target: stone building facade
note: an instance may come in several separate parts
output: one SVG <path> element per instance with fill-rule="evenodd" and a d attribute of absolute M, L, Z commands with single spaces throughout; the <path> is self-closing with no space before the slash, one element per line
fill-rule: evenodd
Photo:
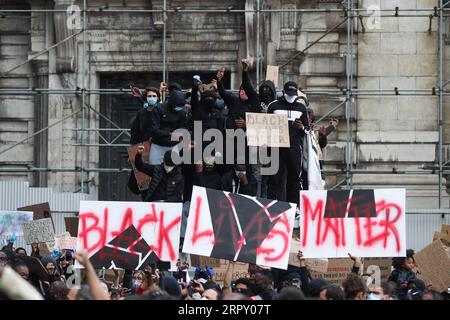
<path fill-rule="evenodd" d="M 37 131 L 52 124 L 49 130 L 0 155 L 0 169 L 36 167 L 49 168 L 72 168 L 126 167 L 126 149 L 99 147 L 80 147 L 81 137 L 88 144 L 99 144 L 100 138 L 91 132 L 82 134 L 80 128 L 114 127 L 105 117 L 115 122 L 123 120 L 118 127 L 126 127 L 134 107 L 127 109 L 129 102 L 113 95 L 85 94 L 85 112 L 79 112 L 83 98 L 81 93 L 61 94 L 65 90 L 80 88 L 125 88 L 132 82 L 142 85 L 158 85 L 163 73 L 163 17 L 161 13 L 138 11 L 162 9 L 164 1 L 124 0 L 88 1 L 87 30 L 68 28 L 66 12 L 25 12 L 5 13 L 0 19 L 0 71 L 1 75 L 59 41 L 64 42 L 0 78 L 0 87 L 6 89 L 48 88 L 61 91 L 53 94 L 8 93 L 0 95 L 0 152 Z M 293 12 L 288 9 L 343 9 L 342 1 L 320 0 L 261 0 L 261 9 L 283 9 L 283 12 L 261 12 L 259 42 L 257 42 L 256 13 L 226 12 L 226 8 L 239 9 L 256 8 L 257 0 L 191 1 L 174 0 L 166 2 L 169 9 L 197 9 L 194 13 L 171 12 L 167 15 L 167 52 L 169 81 L 178 75 L 184 81 L 196 73 L 212 74 L 223 65 L 229 73 L 230 87 L 236 89 L 240 83 L 240 59 L 246 56 L 255 58 L 259 51 L 263 75 L 266 65 L 282 65 L 341 21 L 345 12 Z M 354 97 L 351 106 L 352 159 L 355 168 L 363 170 L 417 170 L 435 167 L 437 162 L 438 130 L 437 97 L 430 95 L 424 96 L 374 96 Z M 379 26 L 370 29 L 367 19 L 353 21 L 352 65 L 355 89 L 431 89 L 437 86 L 438 66 L 437 43 L 437 20 L 426 17 L 392 17 L 380 17 Z M 302 88 L 312 91 L 326 91 L 346 88 L 347 26 L 345 22 L 281 70 L 279 84 L 289 79 L 297 81 Z M 407 187 L 408 208 L 437 208 L 438 176 L 421 174 L 386 175 L 362 173 L 353 175 L 354 188 Z M 0 172 L 0 180 L 28 180 L 35 186 L 48 186 L 58 191 L 78 192 L 83 181 L 83 191 L 100 196 L 102 184 L 121 185 L 116 178 L 103 178 L 99 172 L 80 173 L 68 171 L 50 172 Z M 348 134 L 344 104 L 330 115 L 341 118 L 339 129 L 330 136 L 326 154 L 326 169 L 345 169 L 345 152 Z M 65 10 L 73 4 L 83 9 L 83 1 L 65 0 L 0 0 L 1 9 L 52 9 Z M 374 5 L 395 12 L 395 8 L 432 8 L 438 4 L 436 0 L 362 0 L 353 2 L 361 9 Z M 345 100 L 345 95 L 310 94 L 310 99 L 318 117 Z M 450 129 L 450 104 L 444 99 L 444 162 L 449 159 Z M 69 18 L 83 26 L 83 12 L 76 12 Z M 327 177 L 329 187 L 339 181 L 344 175 Z M 444 208 L 449 206 L 448 194 L 443 189 Z M 445 65 L 450 57 L 450 50 L 445 50 Z M 120 195 L 113 194 L 110 200 L 122 200 Z M 207 12 L 219 8 L 225 10 L 219 13 Z M 450 78 L 450 73 L 444 72 L 444 78 Z"/>

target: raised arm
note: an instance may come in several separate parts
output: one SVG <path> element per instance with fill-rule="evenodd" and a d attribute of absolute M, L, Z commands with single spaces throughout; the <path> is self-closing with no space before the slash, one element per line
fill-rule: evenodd
<path fill-rule="evenodd" d="M 257 107 L 259 104 L 259 96 L 255 89 L 254 88 L 251 83 L 250 77 L 248 72 L 250 64 L 250 60 L 248 59 L 242 59 L 241 61 L 243 70 L 242 75 L 242 86 L 244 90 L 248 97 L 249 101 L 252 106 Z"/>
<path fill-rule="evenodd" d="M 135 165 L 138 171 L 140 171 L 150 176 L 151 178 L 153 175 L 155 166 L 147 164 L 142 161 L 142 153 L 144 150 L 145 149 L 144 146 L 139 146 L 135 158 Z"/>

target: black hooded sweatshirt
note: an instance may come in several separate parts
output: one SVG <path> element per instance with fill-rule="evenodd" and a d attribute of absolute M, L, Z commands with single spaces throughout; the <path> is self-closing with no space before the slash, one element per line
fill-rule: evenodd
<path fill-rule="evenodd" d="M 242 82 L 242 86 L 246 93 L 249 99 L 249 103 L 256 108 L 261 109 L 268 106 L 268 104 L 277 99 L 276 89 L 274 83 L 270 80 L 264 80 L 261 84 L 259 88 L 259 94 L 255 91 L 251 83 L 250 77 L 248 72 L 243 71 Z M 262 89 L 267 86 L 271 91 L 271 95 L 265 102 L 262 96 Z"/>
<path fill-rule="evenodd" d="M 237 129 L 235 124 L 235 120 L 242 118 L 244 121 L 246 118 L 245 113 L 250 112 L 258 113 L 261 111 L 261 107 L 258 105 L 250 103 L 250 99 L 246 101 L 243 101 L 238 97 L 227 91 L 221 82 L 217 80 L 218 90 L 220 95 L 224 101 L 229 110 L 229 114 L 226 123 L 226 128 L 231 129 Z"/>
<path fill-rule="evenodd" d="M 185 102 L 185 97 L 183 92 L 179 91 L 174 91 L 172 95 L 168 98 L 167 102 L 162 105 L 161 108 L 155 108 L 151 113 L 151 131 L 153 142 L 158 145 L 163 146 L 173 146 L 179 143 L 177 141 L 171 141 L 171 133 L 175 130 L 181 128 L 186 128 L 187 124 L 187 113 L 184 108 Z M 174 109 L 176 107 L 183 107 L 183 109 L 178 111 Z"/>

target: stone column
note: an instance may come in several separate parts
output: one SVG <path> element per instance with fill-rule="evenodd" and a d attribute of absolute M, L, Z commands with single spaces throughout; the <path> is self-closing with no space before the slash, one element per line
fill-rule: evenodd
<path fill-rule="evenodd" d="M 46 130 L 34 137 L 34 165 L 37 167 L 44 168 L 48 167 L 48 131 Z M 35 110 L 34 114 L 35 118 L 35 132 L 40 130 L 48 126 L 48 94 L 35 95 Z M 33 64 L 35 71 L 35 78 L 34 82 L 36 88 L 48 88 L 49 81 L 48 80 L 48 61 L 35 61 Z M 36 172 L 34 176 L 34 186 L 47 187 L 47 172 Z"/>

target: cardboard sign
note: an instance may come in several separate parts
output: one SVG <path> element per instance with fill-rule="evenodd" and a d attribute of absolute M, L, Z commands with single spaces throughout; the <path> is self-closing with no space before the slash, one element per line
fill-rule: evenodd
<path fill-rule="evenodd" d="M 386 257 L 405 256 L 406 249 L 405 222 L 405 189 L 377 189 L 375 190 L 347 190 L 333 191 L 313 190 L 300 192 L 301 206 L 300 227 L 302 231 L 301 238 L 301 247 L 305 258 L 324 258 L 347 257 L 350 252 L 353 256 L 368 257 Z"/>
<path fill-rule="evenodd" d="M 346 259 L 328 259 L 328 265 L 326 273 L 321 273 L 314 271 L 310 271 L 312 278 L 323 278 L 329 281 L 333 284 L 339 285 L 341 286 L 343 282 L 351 272 L 353 265 L 353 261 L 348 258 Z"/>
<path fill-rule="evenodd" d="M 23 224 L 23 229 L 25 240 L 27 244 L 44 242 L 53 241 L 55 236 L 52 222 L 50 218 L 41 219 L 30 221 Z"/>
<path fill-rule="evenodd" d="M 218 268 L 214 268 L 215 273 L 212 278 L 213 278 L 213 281 L 222 286 L 224 285 L 224 281 L 226 273 L 228 269 L 230 261 L 224 259 L 220 259 L 221 264 Z M 245 263 L 235 262 L 233 269 L 232 275 L 232 279 L 247 278 L 249 277 L 249 271 L 248 273 L 249 264 Z"/>
<path fill-rule="evenodd" d="M 286 114 L 251 113 L 247 111 L 246 116 L 246 132 L 248 144 L 250 146 L 289 147 L 290 146 L 288 123 L 288 118 Z"/>
<path fill-rule="evenodd" d="M 131 145 L 128 149 L 129 161 L 132 167 L 133 172 L 134 172 L 137 184 L 140 191 L 143 191 L 148 189 L 150 184 L 151 178 L 151 177 L 137 170 L 135 166 L 135 162 L 134 160 L 137 153 L 138 146 L 142 145 L 140 144 Z M 147 141 L 143 143 L 145 149 L 144 150 L 142 154 L 142 160 L 144 163 L 148 163 L 150 147 L 151 147 L 150 143 Z"/>
<path fill-rule="evenodd" d="M 266 80 L 270 80 L 274 83 L 275 87 L 278 87 L 278 81 L 279 71 L 279 67 L 277 66 L 268 65 L 267 67 L 266 76 Z"/>
<path fill-rule="evenodd" d="M 55 236 L 55 248 L 61 250 L 66 249 L 75 250 L 76 248 L 77 242 L 77 238 L 75 237 L 71 237 L 69 232 L 68 234 L 68 232 L 62 235 Z"/>
<path fill-rule="evenodd" d="M 196 255 L 191 254 L 190 256 L 191 260 L 191 266 L 196 267 L 196 266 L 200 266 L 200 268 L 204 268 L 206 266 L 214 268 L 219 268 L 221 265 L 221 259 L 215 258 L 207 257 Z"/>
<path fill-rule="evenodd" d="M 441 227 L 441 235 L 442 239 L 444 239 L 448 242 L 450 242 L 450 225 L 444 224 L 442 224 Z"/>
<path fill-rule="evenodd" d="M 418 276 L 427 283 L 431 282 L 434 289 L 440 292 L 447 291 L 450 286 L 450 247 L 444 244 L 443 240 L 437 240 L 414 255 L 414 257 L 418 270 Z"/>
<path fill-rule="evenodd" d="M 235 261 L 279 268 L 287 269 L 294 219 L 296 204 L 248 196 L 194 186 L 191 200 L 190 213 L 188 219 L 183 248 L 182 252 Z"/>
<path fill-rule="evenodd" d="M 42 203 L 29 206 L 23 207 L 17 209 L 18 211 L 22 211 L 33 212 L 33 220 L 37 220 L 46 218 L 50 218 L 52 221 L 53 228 L 55 228 L 51 213 L 50 207 L 48 202 L 44 203 Z"/>
<path fill-rule="evenodd" d="M 291 240 L 291 245 L 288 264 L 293 266 L 300 267 L 300 261 L 297 256 L 298 252 L 301 251 L 301 244 L 299 240 L 294 238 L 292 239 Z M 327 272 L 328 263 L 328 259 L 305 259 L 306 264 L 309 270 L 323 273 Z"/>
<path fill-rule="evenodd" d="M 166 203 L 98 201 L 80 201 L 79 226 L 77 244 L 77 250 L 82 249 L 86 250 L 94 268 L 139 269 L 143 269 L 150 263 L 160 260 L 176 264 L 178 256 L 182 207 L 182 203 Z"/>
<path fill-rule="evenodd" d="M 68 231 L 72 237 L 77 237 L 78 231 L 78 226 L 79 218 L 77 217 L 66 217 L 64 218 L 66 229 L 66 231 Z"/>
<path fill-rule="evenodd" d="M 0 237 L 9 237 L 14 235 L 17 236 L 23 236 L 23 224 L 32 220 L 33 218 L 33 212 L 13 211 L 0 211 Z"/>

